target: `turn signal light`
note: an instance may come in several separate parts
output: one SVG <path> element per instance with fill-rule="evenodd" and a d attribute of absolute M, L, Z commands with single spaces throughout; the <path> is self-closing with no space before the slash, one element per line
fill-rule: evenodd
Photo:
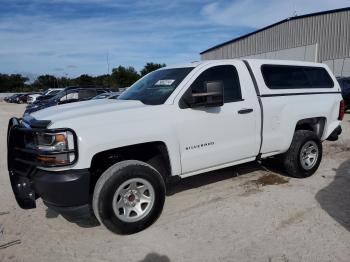
<path fill-rule="evenodd" d="M 55 137 L 55 141 L 56 143 L 61 142 L 67 143 L 65 142 L 67 142 L 66 137 L 65 135 L 61 134 L 56 134 Z"/>
<path fill-rule="evenodd" d="M 45 156 L 39 155 L 38 157 L 37 155 L 37 160 L 42 163 L 49 164 L 69 164 L 69 160 L 68 159 L 60 160 L 53 156 Z"/>

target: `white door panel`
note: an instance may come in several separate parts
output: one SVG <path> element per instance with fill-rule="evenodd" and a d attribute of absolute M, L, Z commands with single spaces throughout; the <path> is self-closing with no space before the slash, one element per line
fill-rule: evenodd
<path fill-rule="evenodd" d="M 242 97 L 243 99 L 239 101 L 229 102 L 220 107 L 207 107 L 179 109 L 176 120 L 177 132 L 179 138 L 182 169 L 182 174 L 184 174 L 233 162 L 257 156 L 260 144 L 260 110 L 256 94 L 251 80 L 249 74 L 244 65 L 232 63 L 235 67 L 239 75 Z M 253 111 L 245 114 L 237 113 L 243 109 L 253 109 Z M 213 65 L 204 68 L 202 72 L 212 67 Z M 191 83 L 189 83 L 188 88 L 190 87 Z M 199 72 L 197 77 L 201 74 Z"/>
<path fill-rule="evenodd" d="M 238 111 L 244 108 L 252 108 L 245 101 L 227 103 L 223 107 L 192 109 L 184 109 L 182 113 L 186 115 L 184 118 L 180 117 L 178 121 L 179 127 L 179 134 L 182 169 L 182 173 L 186 173 L 223 164 L 248 158 L 257 155 L 258 146 L 258 142 L 256 138 L 256 116 L 257 112 L 256 108 L 252 113 L 246 114 L 238 114 Z"/>

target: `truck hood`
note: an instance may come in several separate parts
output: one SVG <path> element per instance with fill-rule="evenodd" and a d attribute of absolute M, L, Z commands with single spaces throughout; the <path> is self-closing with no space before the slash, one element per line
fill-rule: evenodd
<path fill-rule="evenodd" d="M 38 120 L 49 120 L 53 123 L 61 121 L 65 121 L 81 117 L 91 116 L 124 110 L 145 107 L 148 106 L 139 101 L 133 100 L 102 99 L 100 100 L 93 100 L 78 102 L 62 105 L 53 106 L 33 113 L 32 112 L 31 116 Z"/>

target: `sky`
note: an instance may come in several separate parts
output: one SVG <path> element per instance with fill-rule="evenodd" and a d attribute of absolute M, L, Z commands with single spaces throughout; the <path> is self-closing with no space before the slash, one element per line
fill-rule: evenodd
<path fill-rule="evenodd" d="M 300 15 L 350 6 L 349 0 L 211 0 L 46 0 L 0 0 L 0 73 L 20 73 L 32 79 L 41 74 L 76 77 L 82 74 L 98 75 L 108 73 L 108 60 L 110 70 L 119 65 L 132 66 L 139 70 L 148 62 L 174 64 L 201 60 L 199 53 L 213 46 L 289 17 L 295 14 Z"/>

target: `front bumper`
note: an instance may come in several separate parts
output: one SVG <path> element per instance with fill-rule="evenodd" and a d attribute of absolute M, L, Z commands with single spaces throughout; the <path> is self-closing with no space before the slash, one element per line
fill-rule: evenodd
<path fill-rule="evenodd" d="M 91 201 L 89 192 L 90 186 L 90 173 L 88 169 L 81 169 L 79 170 L 74 170 L 55 172 L 50 172 L 39 170 L 33 178 L 33 186 L 35 193 L 43 199 L 44 204 L 69 220 L 75 222 L 88 218 L 91 214 Z"/>
<path fill-rule="evenodd" d="M 90 216 L 90 205 L 91 201 L 89 192 L 90 186 L 90 174 L 88 169 L 73 170 L 65 171 L 46 171 L 37 169 L 29 176 L 24 176 L 14 171 L 10 172 L 10 179 L 12 188 L 17 202 L 20 207 L 24 209 L 36 208 L 36 199 L 41 197 L 45 205 L 59 213 L 70 221 L 78 221 Z"/>
<path fill-rule="evenodd" d="M 38 170 L 31 179 L 32 183 L 32 187 L 35 192 L 35 194 L 41 197 L 45 203 L 56 206 L 65 207 L 78 206 L 88 204 L 89 200 L 89 190 L 90 174 L 88 169 L 72 169 L 74 170 L 62 171 L 50 172 L 42 170 Z"/>
<path fill-rule="evenodd" d="M 23 155 L 21 133 L 14 130 L 20 126 L 19 120 L 14 118 L 10 120 L 8 132 L 8 167 L 11 184 L 16 200 L 19 206 L 24 209 L 36 208 L 36 199 L 41 197 L 45 205 L 53 209 L 68 219 L 75 221 L 90 215 L 90 173 L 88 169 L 72 169 L 65 171 L 47 171 L 38 168 L 35 162 L 30 161 L 31 157 L 24 154 Z M 45 123 L 35 123 L 40 126 Z"/>

